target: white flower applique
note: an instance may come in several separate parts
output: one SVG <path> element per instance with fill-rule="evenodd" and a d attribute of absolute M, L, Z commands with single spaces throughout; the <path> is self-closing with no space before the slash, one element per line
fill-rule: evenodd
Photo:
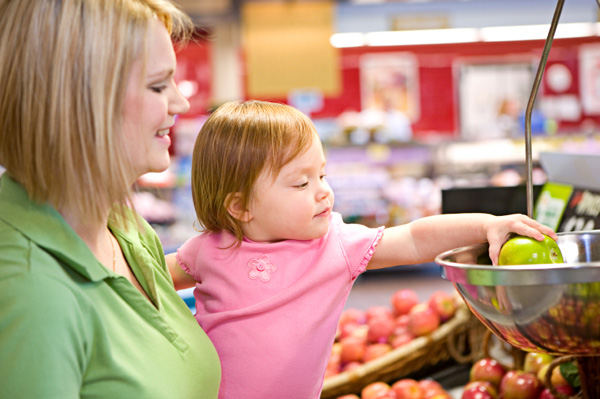
<path fill-rule="evenodd" d="M 251 259 L 248 263 L 248 268 L 249 270 L 248 275 L 250 279 L 255 279 L 260 278 L 261 281 L 266 282 L 270 281 L 271 277 L 271 273 L 276 271 L 277 269 L 276 265 L 270 262 L 269 255 L 263 254 L 255 258 Z"/>

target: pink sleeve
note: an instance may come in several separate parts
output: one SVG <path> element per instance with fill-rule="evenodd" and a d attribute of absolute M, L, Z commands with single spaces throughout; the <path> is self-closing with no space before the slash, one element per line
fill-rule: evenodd
<path fill-rule="evenodd" d="M 383 235 L 384 226 L 376 228 L 371 228 L 358 224 L 346 224 L 342 221 L 341 216 L 334 221 L 339 235 L 340 243 L 346 257 L 351 275 L 353 280 L 359 275 L 366 270 L 367 266 L 373 255 L 376 247 Z"/>
<path fill-rule="evenodd" d="M 199 249 L 200 244 L 198 241 L 201 237 L 193 237 L 185 242 L 176 252 L 176 259 L 178 263 L 183 270 L 197 281 L 200 281 L 200 278 L 197 274 L 196 259 Z"/>

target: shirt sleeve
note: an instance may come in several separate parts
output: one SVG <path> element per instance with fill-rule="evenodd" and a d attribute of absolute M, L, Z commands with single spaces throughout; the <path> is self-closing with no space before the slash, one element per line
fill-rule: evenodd
<path fill-rule="evenodd" d="M 47 277 L 25 273 L 0 280 L 0 397 L 14 398 L 63 399 L 74 399 L 80 397 L 80 390 L 87 361 L 89 347 L 83 323 L 85 313 L 75 296 L 60 283 Z"/>
<path fill-rule="evenodd" d="M 178 263 L 183 270 L 197 281 L 200 283 L 201 279 L 197 271 L 196 262 L 196 258 L 199 251 L 201 236 L 197 236 L 189 239 L 177 250 L 176 255 L 176 259 Z"/>
<path fill-rule="evenodd" d="M 349 266 L 352 280 L 366 270 L 367 266 L 373 255 L 376 247 L 383 235 L 384 226 L 376 228 L 371 228 L 358 224 L 347 224 L 343 222 L 341 215 L 335 213 L 332 218 L 333 225 L 339 236 L 340 244 L 345 255 Z"/>

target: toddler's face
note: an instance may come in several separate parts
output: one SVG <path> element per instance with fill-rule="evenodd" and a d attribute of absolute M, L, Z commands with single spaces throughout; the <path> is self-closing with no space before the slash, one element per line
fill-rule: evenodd
<path fill-rule="evenodd" d="M 246 237 L 253 241 L 272 242 L 288 239 L 303 240 L 308 240 L 322 237 L 327 232 L 329 225 L 329 218 L 334 202 L 334 196 L 330 187 L 324 179 L 325 157 L 319 138 L 315 135 L 312 143 L 307 151 L 291 161 L 283 167 L 274 181 L 269 172 L 263 172 L 259 177 L 254 187 L 253 196 L 250 206 L 250 215 L 251 219 L 244 230 Z"/>

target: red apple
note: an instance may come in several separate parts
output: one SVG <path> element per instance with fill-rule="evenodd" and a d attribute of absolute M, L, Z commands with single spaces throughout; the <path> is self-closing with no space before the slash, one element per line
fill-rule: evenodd
<path fill-rule="evenodd" d="M 363 339 L 366 343 L 368 331 L 368 325 L 364 324 L 360 325 L 354 329 L 350 332 L 350 336 L 351 336 Z"/>
<path fill-rule="evenodd" d="M 353 308 L 348 308 L 343 311 L 340 317 L 339 324 L 343 324 L 351 322 L 352 323 L 362 324 L 366 323 L 366 313 L 365 311 Z"/>
<path fill-rule="evenodd" d="M 341 365 L 341 343 L 334 343 L 330 356 L 328 360 L 326 371 L 326 377 L 340 373 Z"/>
<path fill-rule="evenodd" d="M 467 387 L 466 386 L 462 394 L 461 399 L 495 399 L 498 397 L 491 394 L 484 386 L 478 385 L 473 386 Z"/>
<path fill-rule="evenodd" d="M 421 388 L 416 380 L 408 378 L 404 378 L 399 380 L 392 384 L 391 388 L 395 392 L 397 399 L 422 399 L 422 392 Z"/>
<path fill-rule="evenodd" d="M 543 389 L 543 386 L 537 377 L 533 374 L 518 370 L 511 370 L 506 373 L 501 382 L 500 387 L 500 394 L 503 399 L 537 399 Z"/>
<path fill-rule="evenodd" d="M 340 369 L 339 368 L 331 367 L 328 365 L 325 370 L 324 378 L 327 378 L 336 375 L 340 373 Z"/>
<path fill-rule="evenodd" d="M 406 331 L 405 332 L 397 333 L 399 334 L 393 333 L 390 337 L 389 342 L 394 349 L 400 347 L 409 343 L 414 339 L 414 337 L 410 332 Z"/>
<path fill-rule="evenodd" d="M 446 321 L 453 317 L 456 311 L 456 303 L 453 295 L 444 291 L 435 291 L 430 297 L 428 301 L 428 306 L 438 313 L 442 321 Z"/>
<path fill-rule="evenodd" d="M 391 391 L 391 387 L 387 384 L 383 382 L 377 381 L 379 382 L 374 382 L 369 384 L 362 389 L 361 394 L 361 399 L 381 399 L 385 395 L 386 395 Z"/>
<path fill-rule="evenodd" d="M 400 289 L 393 294 L 391 298 L 391 302 L 397 315 L 407 314 L 413 306 L 419 303 L 419 299 L 417 294 L 414 290 L 408 289 Z"/>
<path fill-rule="evenodd" d="M 436 330 L 439 326 L 441 322 L 439 315 L 425 303 L 421 303 L 414 306 L 409 313 L 409 320 L 408 327 L 410 332 L 415 336 L 420 336 L 428 334 Z"/>
<path fill-rule="evenodd" d="M 464 386 L 463 390 L 465 391 L 470 390 L 476 387 L 485 390 L 491 397 L 495 399 L 499 396 L 497 390 L 490 382 L 486 381 L 471 381 Z"/>
<path fill-rule="evenodd" d="M 354 361 L 361 361 L 365 354 L 367 344 L 365 339 L 358 337 L 353 336 L 349 336 L 344 338 L 340 341 L 341 345 L 340 358 L 342 363 L 346 363 Z"/>
<path fill-rule="evenodd" d="M 418 382 L 423 394 L 423 399 L 430 399 L 434 396 L 439 394 L 446 393 L 441 384 L 433 379 L 428 378 L 421 380 Z"/>
<path fill-rule="evenodd" d="M 557 386 L 553 388 L 559 393 L 569 397 L 575 395 L 575 391 L 571 386 L 567 385 L 562 385 L 564 386 Z M 538 398 L 539 399 L 558 399 L 558 396 L 556 396 L 551 392 L 550 388 L 545 388 L 541 393 Z"/>
<path fill-rule="evenodd" d="M 361 326 L 362 325 L 355 322 L 346 322 L 348 323 L 340 324 L 338 327 L 340 331 L 339 335 L 339 339 L 352 335 L 354 331 L 355 330 Z"/>
<path fill-rule="evenodd" d="M 473 364 L 470 371 L 470 381 L 485 381 L 489 382 L 497 389 L 499 388 L 502 380 L 506 373 L 505 368 L 499 363 L 495 360 L 491 358 L 483 358 Z"/>
<path fill-rule="evenodd" d="M 393 318 L 390 318 L 385 316 L 381 316 L 370 320 L 368 324 L 369 328 L 368 332 L 367 337 L 368 342 L 375 343 L 387 343 L 390 336 L 394 330 L 395 326 L 395 322 Z"/>
<path fill-rule="evenodd" d="M 350 371 L 358 368 L 362 366 L 363 363 L 359 361 L 354 361 L 352 362 L 346 363 L 342 368 L 342 370 L 343 372 L 348 371 Z"/>
<path fill-rule="evenodd" d="M 409 319 L 410 319 L 409 315 L 407 314 L 403 314 L 405 315 L 400 315 L 395 318 L 395 327 L 398 328 L 408 328 Z"/>
<path fill-rule="evenodd" d="M 366 323 L 369 323 L 370 320 L 380 317 L 386 317 L 393 318 L 394 316 L 392 310 L 385 306 L 371 306 L 373 307 L 369 307 L 366 311 Z"/>
<path fill-rule="evenodd" d="M 537 375 L 537 374 L 544 365 L 551 363 L 554 359 L 554 357 L 550 355 L 542 353 L 528 352 L 525 357 L 523 366 L 523 370 Z"/>
<path fill-rule="evenodd" d="M 385 354 L 389 353 L 392 349 L 391 345 L 384 343 L 375 343 L 373 344 L 367 345 L 363 357 L 363 362 L 367 362 L 385 355 Z"/>

